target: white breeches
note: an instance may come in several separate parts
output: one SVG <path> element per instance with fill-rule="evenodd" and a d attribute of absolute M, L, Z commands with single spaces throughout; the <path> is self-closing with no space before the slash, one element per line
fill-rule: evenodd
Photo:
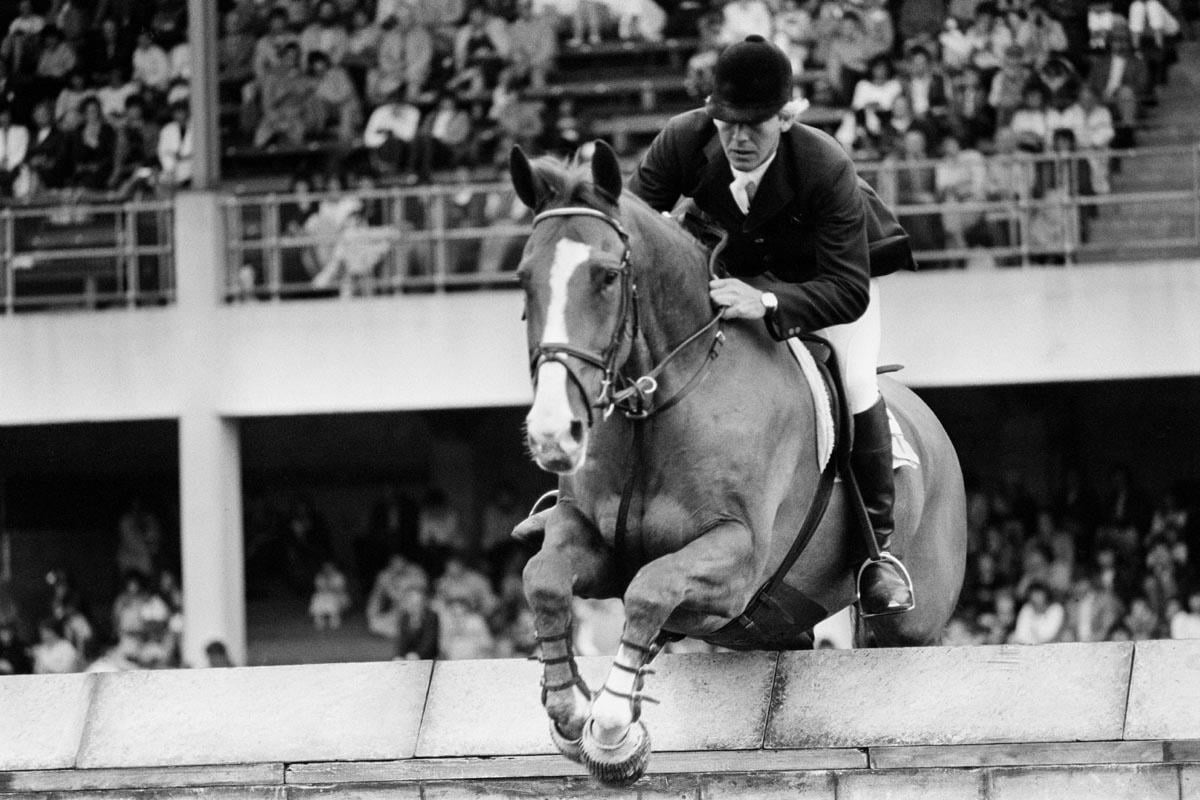
<path fill-rule="evenodd" d="M 852 414 L 859 414 L 871 408 L 880 397 L 876 376 L 881 336 L 881 325 L 878 281 L 870 280 L 869 302 L 865 311 L 858 319 L 850 323 L 832 326 L 813 332 L 829 341 L 836 356 L 840 370 L 848 407 Z"/>

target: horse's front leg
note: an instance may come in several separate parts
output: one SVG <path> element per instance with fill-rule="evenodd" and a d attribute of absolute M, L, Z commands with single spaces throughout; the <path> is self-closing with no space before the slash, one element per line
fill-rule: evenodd
<path fill-rule="evenodd" d="M 672 613 L 682 606 L 699 618 L 711 617 L 722 624 L 743 612 L 755 587 L 753 540 L 748 528 L 738 522 L 727 522 L 704 534 L 681 549 L 645 565 L 632 580 L 624 595 L 626 618 L 621 644 L 600 694 L 595 698 L 582 743 L 583 759 L 594 776 L 607 783 L 626 784 L 635 781 L 644 772 L 650 749 L 648 733 L 640 720 L 642 686 L 662 628 Z"/>
<path fill-rule="evenodd" d="M 572 504 L 559 502 L 552 510 L 546 521 L 545 539 L 541 550 L 530 559 L 523 574 L 526 597 L 534 616 L 543 667 L 543 704 L 551 720 L 551 735 L 563 754 L 579 761 L 579 740 L 593 696 L 578 672 L 572 646 L 572 626 L 571 603 L 573 596 L 580 594 L 591 596 L 614 596 L 620 591 L 615 582 L 611 553 L 593 527 Z"/>

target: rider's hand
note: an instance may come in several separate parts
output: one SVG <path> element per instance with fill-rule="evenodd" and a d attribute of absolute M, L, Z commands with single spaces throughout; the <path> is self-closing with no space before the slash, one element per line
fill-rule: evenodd
<path fill-rule="evenodd" d="M 710 281 L 710 297 L 715 304 L 723 308 L 722 316 L 726 319 L 762 319 L 767 312 L 762 300 L 763 291 L 734 278 L 718 278 Z"/>

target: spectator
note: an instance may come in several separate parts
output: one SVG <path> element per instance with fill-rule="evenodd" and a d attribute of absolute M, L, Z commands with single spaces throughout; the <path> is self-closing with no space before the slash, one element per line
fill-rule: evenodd
<path fill-rule="evenodd" d="M 311 64 L 311 55 L 318 52 L 324 54 L 332 65 L 340 65 L 348 51 L 349 35 L 344 24 L 339 20 L 337 8 L 331 0 L 322 0 L 316 4 L 316 12 L 312 21 L 303 31 L 300 37 L 300 45 L 303 58 Z"/>
<path fill-rule="evenodd" d="M 345 57 L 343 63 L 355 79 L 357 85 L 365 85 L 367 71 L 377 62 L 382 29 L 372 21 L 365 8 L 357 7 L 352 12 Z"/>
<path fill-rule="evenodd" d="M 91 32 L 84 50 L 84 65 L 93 82 L 98 83 L 107 79 L 113 70 L 127 71 L 132 65 L 133 49 L 127 41 L 115 19 L 106 16 L 101 22 L 98 28 Z"/>
<path fill-rule="evenodd" d="M 190 42 L 182 41 L 173 46 L 168 53 L 168 59 L 170 66 L 170 75 L 169 82 L 173 83 L 181 81 L 186 83 L 191 78 L 192 60 Z"/>
<path fill-rule="evenodd" d="M 495 642 L 483 616 L 473 610 L 461 599 L 451 599 L 442 609 L 439 614 L 439 657 L 452 660 L 488 658 L 494 656 Z"/>
<path fill-rule="evenodd" d="M 815 23 L 809 9 L 804 6 L 797 0 L 782 0 L 774 17 L 774 30 L 773 41 L 787 56 L 792 67 L 793 76 L 798 78 L 804 72 L 816 38 Z"/>
<path fill-rule="evenodd" d="M 287 12 L 279 7 L 274 7 L 267 16 L 267 32 L 258 39 L 255 45 L 251 65 L 254 78 L 260 86 L 268 79 L 282 60 L 284 47 L 291 44 L 299 45 L 299 40 L 289 28 Z"/>
<path fill-rule="evenodd" d="M 763 0 L 732 0 L 722 7 L 721 43 L 726 45 L 743 41 L 747 36 L 758 35 L 768 39 L 772 38 L 773 20 L 771 9 Z"/>
<path fill-rule="evenodd" d="M 510 46 L 507 27 L 502 19 L 488 14 L 484 7 L 476 5 L 471 8 L 467 23 L 458 28 L 455 35 L 454 50 L 455 77 L 451 83 L 452 87 L 473 95 L 493 90 L 500 78 Z"/>
<path fill-rule="evenodd" d="M 895 31 L 891 15 L 888 10 L 887 0 L 863 0 L 862 21 L 868 44 L 868 51 L 871 56 L 880 55 L 890 55 L 895 45 Z"/>
<path fill-rule="evenodd" d="M 67 136 L 55 123 L 51 104 L 47 101 L 42 101 L 33 108 L 33 132 L 26 159 L 29 170 L 29 184 L 25 194 L 35 194 L 44 189 L 52 189 L 60 187 L 67 174 L 67 163 L 68 141 Z"/>
<path fill-rule="evenodd" d="M 308 68 L 315 85 L 314 89 L 311 128 L 322 139 L 331 132 L 337 141 L 348 142 L 353 140 L 363 121 L 361 104 L 354 86 L 345 68 L 331 61 L 330 57 L 318 50 L 308 55 Z"/>
<path fill-rule="evenodd" d="M 61 30 L 55 26 L 49 25 L 43 29 L 41 36 L 42 43 L 35 73 L 49 92 L 57 91 L 65 82 L 68 75 L 77 68 L 78 59 L 73 45 L 66 40 Z"/>
<path fill-rule="evenodd" d="M 1144 641 L 1156 638 L 1159 632 L 1160 621 L 1147 599 L 1139 596 L 1134 598 L 1130 605 L 1130 609 L 1123 621 L 1132 641 Z"/>
<path fill-rule="evenodd" d="M 528 84 L 531 88 L 540 90 L 546 86 L 549 74 L 553 70 L 557 56 L 557 41 L 552 22 L 546 13 L 534 14 L 531 0 L 520 0 L 518 7 L 519 18 L 511 24 L 509 30 L 511 66 L 509 72 L 511 79 L 520 84 Z"/>
<path fill-rule="evenodd" d="M 29 674 L 33 672 L 33 663 L 25 643 L 20 639 L 15 622 L 3 620 L 0 624 L 0 676 Z"/>
<path fill-rule="evenodd" d="M 208 668 L 227 668 L 235 666 L 228 652 L 228 650 L 223 641 L 215 640 L 209 642 L 205 648 L 205 655 Z"/>
<path fill-rule="evenodd" d="M 397 231 L 391 227 L 372 227 L 368 225 L 363 212 L 363 203 L 356 198 L 348 198 L 354 205 L 340 227 L 337 238 L 329 257 L 323 268 L 313 279 L 312 283 L 315 288 L 327 288 L 338 285 L 343 296 L 357 295 L 366 296 L 374 292 L 375 271 L 392 248 L 397 238 Z"/>
<path fill-rule="evenodd" d="M 1017 617 L 1015 628 L 1010 637 L 1010 642 L 1014 644 L 1042 644 L 1056 641 L 1062 631 L 1065 615 L 1062 605 L 1056 602 L 1051 602 L 1048 588 L 1042 583 L 1034 583 L 1029 586 L 1026 600 Z"/>
<path fill-rule="evenodd" d="M 1049 124 L 1046 103 L 1046 90 L 1040 83 L 1032 82 L 1024 88 L 1021 105 L 1014 111 L 1010 126 L 1018 141 L 1018 147 L 1026 152 L 1039 153 L 1048 149 L 1053 131 Z"/>
<path fill-rule="evenodd" d="M 112 629 L 118 637 L 141 637 L 144 633 L 144 624 L 143 611 L 149 599 L 148 575 L 129 570 L 124 576 L 124 588 L 114 601 L 112 615 Z"/>
<path fill-rule="evenodd" d="M 1187 610 L 1180 609 L 1170 617 L 1170 639 L 1200 639 L 1200 591 L 1193 591 L 1189 596 Z"/>
<path fill-rule="evenodd" d="M 325 561 L 314 578 L 314 590 L 309 607 L 309 613 L 317 630 L 336 630 L 341 627 L 342 615 L 350 606 L 350 599 L 346 578 L 333 561 Z"/>
<path fill-rule="evenodd" d="M 858 82 L 866 75 L 868 60 L 871 56 L 872 44 L 868 38 L 860 16 L 855 11 L 847 11 L 840 19 L 833 35 L 827 44 L 825 59 L 828 80 L 834 88 L 841 103 L 848 103 Z"/>
<path fill-rule="evenodd" d="M 372 633 L 392 640 L 397 634 L 403 600 L 406 592 L 416 590 L 427 595 L 429 588 L 427 575 L 419 565 L 399 555 L 393 555 L 388 565 L 376 578 L 366 604 L 367 629 Z"/>
<path fill-rule="evenodd" d="M 96 97 L 96 92 L 86 86 L 85 77 L 81 72 L 75 71 L 69 76 L 66 85 L 58 92 L 55 103 L 54 114 L 60 128 L 66 131 L 75 131 L 83 121 L 82 110 L 83 102 L 89 98 Z"/>
<path fill-rule="evenodd" d="M 411 101 L 419 97 L 432 68 L 434 49 L 434 42 L 428 31 L 414 22 L 412 11 L 403 5 L 398 15 L 384 20 L 379 45 L 377 65 L 367 75 L 367 97 L 371 102 L 380 103 L 397 90 L 407 88 L 406 98 Z"/>
<path fill-rule="evenodd" d="M 125 113 L 127 101 L 132 97 L 139 95 L 140 87 L 134 81 L 126 81 L 121 68 L 112 68 L 106 78 L 107 84 L 96 91 L 95 95 L 100 102 L 105 117 L 111 124 L 118 124 Z"/>
<path fill-rule="evenodd" d="M 956 90 L 952 94 L 951 104 L 948 110 L 947 123 L 948 130 L 961 141 L 963 145 L 973 147 L 984 141 L 990 141 L 996 129 L 995 117 L 992 109 L 988 102 L 988 92 L 983 82 L 982 72 L 976 67 L 972 66 L 963 70 L 957 82 Z"/>
<path fill-rule="evenodd" d="M 1114 112 L 1116 123 L 1116 135 L 1113 146 L 1126 147 L 1133 145 L 1133 132 L 1138 120 L 1139 104 L 1151 94 L 1149 73 L 1143 60 L 1134 49 L 1131 34 L 1124 18 L 1118 17 L 1114 21 L 1109 37 L 1108 50 L 1098 56 L 1093 56 L 1088 74 L 1088 82 L 1102 100 Z"/>
<path fill-rule="evenodd" d="M 24 166 L 29 147 L 29 133 L 28 129 L 13 122 L 11 108 L 6 105 L 0 105 L 0 198 L 12 197 L 14 184 L 19 176 L 19 172 Z"/>
<path fill-rule="evenodd" d="M 959 138 L 951 135 L 944 138 L 942 144 L 942 157 L 935 168 L 935 187 L 938 200 L 947 206 L 942 214 L 942 224 L 948 247 L 961 249 L 974 245 L 987 246 L 987 238 L 980 231 L 984 223 L 982 210 L 958 210 L 953 207 L 959 204 L 982 203 L 986 198 L 986 162 L 981 153 L 970 147 L 966 147 Z"/>
<path fill-rule="evenodd" d="M 396 628 L 396 645 L 395 658 L 405 660 L 431 660 L 437 658 L 440 652 L 440 617 L 433 607 L 426 592 L 418 587 L 410 587 L 402 593 L 399 603 L 399 611 Z"/>
<path fill-rule="evenodd" d="M 420 121 L 420 113 L 416 106 L 406 101 L 406 92 L 401 85 L 393 90 L 387 101 L 375 109 L 368 120 L 363 136 L 363 143 L 370 153 L 372 163 L 379 172 L 392 175 L 398 171 L 411 173 L 415 166 L 415 156 L 414 145 Z"/>
<path fill-rule="evenodd" d="M 1030 6 L 1028 12 L 1020 11 L 1017 15 L 1020 19 L 1020 23 L 1014 27 L 1016 43 L 1023 48 L 1026 63 L 1036 68 L 1042 67 L 1052 55 L 1066 53 L 1068 46 L 1067 37 L 1061 24 L 1047 13 L 1045 6 L 1036 0 Z"/>
<path fill-rule="evenodd" d="M 131 500 L 129 508 L 121 517 L 118 523 L 117 569 L 123 574 L 133 572 L 143 575 L 155 574 L 158 563 L 162 539 L 162 531 L 158 519 L 149 511 L 143 507 L 141 499 L 135 496 Z"/>
<path fill-rule="evenodd" d="M 290 146 L 299 146 L 305 142 L 315 89 L 313 81 L 301 70 L 299 45 L 288 42 L 281 47 L 279 61 L 271 70 L 261 87 L 262 116 L 254 135 L 254 146 L 260 148 L 272 143 L 278 143 Z"/>
<path fill-rule="evenodd" d="M 977 5 L 974 21 L 966 32 L 972 48 L 971 62 L 989 81 L 1004 64 L 1010 47 L 1014 44 L 1014 33 L 992 2 L 984 2 Z"/>
<path fill-rule="evenodd" d="M 143 88 L 153 93 L 165 93 L 171 78 L 171 63 L 165 51 L 154 42 L 149 31 L 143 31 L 138 34 L 137 44 L 132 57 L 133 77 Z"/>
<path fill-rule="evenodd" d="M 160 131 L 156 124 L 146 118 L 144 100 L 135 94 L 126 101 L 124 112 L 117 127 L 116 149 L 110 188 L 117 190 L 122 194 L 128 194 L 133 182 L 144 182 L 148 184 L 154 181 L 159 163 L 158 148 Z"/>
<path fill-rule="evenodd" d="M 243 86 L 254 79 L 254 60 L 258 42 L 250 33 L 241 12 L 235 9 L 226 13 L 222 18 L 222 27 L 218 42 L 218 76 L 220 81 Z"/>
<path fill-rule="evenodd" d="M 1135 48 L 1141 52 L 1147 64 L 1151 86 L 1165 85 L 1167 81 L 1167 70 L 1174 58 L 1174 39 L 1180 32 L 1180 23 L 1160 0 L 1131 0 L 1128 13 L 1129 29 Z"/>
<path fill-rule="evenodd" d="M 420 541 L 424 549 L 430 556 L 431 572 L 438 573 L 445 562 L 452 554 L 464 554 L 470 547 L 465 538 L 457 511 L 443 490 L 435 487 L 426 492 L 419 514 Z"/>
<path fill-rule="evenodd" d="M 434 167 L 455 168 L 465 163 L 469 152 L 471 129 L 471 121 L 466 111 L 460 108 L 452 96 L 442 96 L 436 108 L 428 114 L 420 128 L 416 141 L 415 166 L 419 180 L 428 182 Z"/>
<path fill-rule="evenodd" d="M 1026 98 L 1025 90 L 1030 80 L 1030 72 L 1024 61 L 1024 50 L 1018 45 L 1014 44 L 1006 48 L 1002 67 L 994 76 L 988 98 L 988 103 L 995 111 L 998 127 L 1010 127 L 1013 116 Z"/>
<path fill-rule="evenodd" d="M 966 30 L 962 27 L 963 23 L 954 17 L 950 17 L 945 20 L 943 29 L 938 38 L 938 42 L 942 55 L 942 65 L 950 76 L 955 76 L 971 65 L 971 58 L 974 51 L 974 45 Z"/>
<path fill-rule="evenodd" d="M 63 621 L 49 617 L 39 624 L 40 643 L 32 647 L 33 659 L 33 672 L 39 674 L 62 674 L 76 672 L 81 668 L 79 651 L 65 638 Z"/>
<path fill-rule="evenodd" d="M 937 132 L 945 126 L 949 103 L 949 94 L 944 77 L 934 71 L 932 57 L 929 50 L 922 46 L 915 46 L 909 50 L 907 78 L 904 82 L 904 90 L 909 99 L 914 116 L 925 123 L 930 131 Z"/>
<path fill-rule="evenodd" d="M 926 135 L 920 128 L 911 128 L 903 134 L 901 155 L 896 165 L 896 202 L 901 205 L 920 205 L 936 203 L 936 180 L 934 167 L 930 162 Z M 935 250 L 942 249 L 944 242 L 940 212 L 904 214 L 901 219 L 902 224 L 909 234 L 913 251 Z"/>
<path fill-rule="evenodd" d="M 485 617 L 491 616 L 495 610 L 497 602 L 489 581 L 482 573 L 468 566 L 462 556 L 452 555 L 446 559 L 444 573 L 436 582 L 435 599 L 444 606 L 454 602 L 460 601 L 473 611 Z"/>
<path fill-rule="evenodd" d="M 890 118 L 895 101 L 905 90 L 896 75 L 889 57 L 877 54 L 868 64 L 868 75 L 856 84 L 850 106 L 855 113 L 856 120 L 860 128 L 864 130 L 869 138 L 878 139 L 882 131 L 883 124 L 881 117 Z"/>

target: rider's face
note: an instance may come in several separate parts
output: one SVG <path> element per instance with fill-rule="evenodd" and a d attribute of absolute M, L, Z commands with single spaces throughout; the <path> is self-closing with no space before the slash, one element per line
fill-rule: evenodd
<path fill-rule="evenodd" d="M 715 122 L 722 147 L 732 168 L 744 172 L 751 171 L 763 163 L 777 148 L 781 134 L 785 128 L 783 119 L 779 115 L 774 115 L 760 123 L 734 123 L 717 120 Z"/>

